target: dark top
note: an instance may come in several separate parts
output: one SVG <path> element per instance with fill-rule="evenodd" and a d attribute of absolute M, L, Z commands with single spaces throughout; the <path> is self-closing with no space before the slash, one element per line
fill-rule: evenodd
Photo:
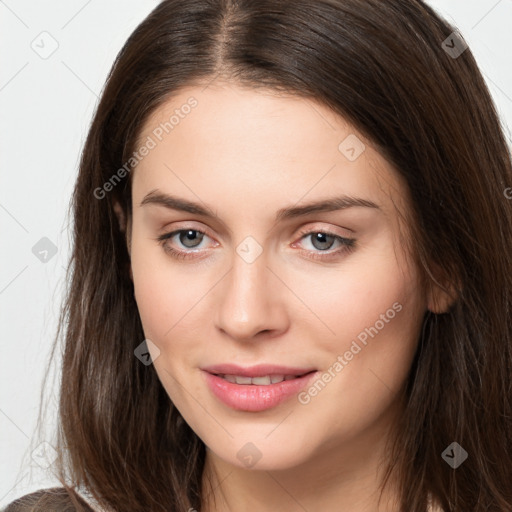
<path fill-rule="evenodd" d="M 75 506 L 71 498 L 67 491 L 64 487 L 55 487 L 53 488 L 41 489 L 32 493 L 23 496 L 10 503 L 4 508 L 0 512 L 76 512 L 81 510 Z M 78 494 L 74 493 L 76 501 L 81 505 L 84 512 L 95 512 Z"/>

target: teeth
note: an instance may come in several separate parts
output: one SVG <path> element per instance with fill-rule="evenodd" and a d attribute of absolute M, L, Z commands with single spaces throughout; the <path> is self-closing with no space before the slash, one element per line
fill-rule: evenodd
<path fill-rule="evenodd" d="M 257 377 L 250 379 L 248 379 L 252 381 L 251 383 L 255 385 L 270 385 L 271 383 L 271 377 L 269 376 L 263 376 L 261 377 Z M 276 382 L 280 382 L 278 379 Z"/>
<path fill-rule="evenodd" d="M 251 378 L 251 377 L 231 375 L 218 375 L 231 383 L 246 385 L 268 385 L 281 382 L 285 380 L 291 380 L 297 378 L 297 376 L 291 375 L 286 376 L 282 375 L 277 375 L 257 377 Z"/>
<path fill-rule="evenodd" d="M 249 384 L 253 383 L 250 381 L 253 380 L 249 377 L 237 376 L 235 376 L 235 382 L 238 384 Z"/>

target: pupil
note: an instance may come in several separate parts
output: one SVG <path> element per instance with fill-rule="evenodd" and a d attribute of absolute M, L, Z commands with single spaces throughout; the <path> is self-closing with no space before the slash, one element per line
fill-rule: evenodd
<path fill-rule="evenodd" d="M 318 233 L 314 234 L 316 235 L 313 239 L 313 244 L 316 248 L 321 249 L 328 249 L 329 247 L 332 243 L 330 244 L 327 243 L 326 238 L 332 238 L 332 235 L 329 235 L 325 233 Z M 328 244 L 328 247 L 316 247 L 315 242 L 319 242 L 321 244 Z"/>
<path fill-rule="evenodd" d="M 195 238 L 197 238 L 197 233 L 199 233 L 195 230 L 187 230 L 187 231 L 181 234 L 183 235 L 185 233 L 186 235 L 185 243 L 192 240 Z M 187 243 L 186 243 L 183 244 L 187 247 L 194 247 L 194 245 L 187 245 Z"/>

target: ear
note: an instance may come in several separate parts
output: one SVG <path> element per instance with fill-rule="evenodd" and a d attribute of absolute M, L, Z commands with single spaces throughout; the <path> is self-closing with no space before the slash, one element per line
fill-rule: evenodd
<path fill-rule="evenodd" d="M 442 278 L 437 280 L 437 282 L 430 281 L 429 289 L 427 293 L 427 300 L 428 310 L 436 314 L 447 313 L 456 301 L 458 297 L 457 286 L 457 279 L 449 279 L 438 267 L 436 276 L 445 276 Z"/>
<path fill-rule="evenodd" d="M 127 219 L 125 212 L 118 201 L 114 200 L 113 204 L 113 208 L 119 224 L 120 231 L 124 233 L 127 246 L 127 250 L 130 257 L 131 255 L 131 217 Z M 133 277 L 131 265 L 131 261 L 130 264 L 129 273 L 132 281 L 133 281 Z"/>

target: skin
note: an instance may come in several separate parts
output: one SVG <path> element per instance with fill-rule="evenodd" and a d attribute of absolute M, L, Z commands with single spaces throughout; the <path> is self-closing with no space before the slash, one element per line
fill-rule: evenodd
<path fill-rule="evenodd" d="M 258 512 L 280 510 L 397 511 L 392 479 L 377 507 L 390 430 L 402 410 L 397 396 L 405 383 L 413 359 L 424 313 L 429 309 L 438 312 L 448 307 L 447 298 L 438 288 L 427 293 L 420 285 L 419 274 L 399 237 L 400 231 L 407 236 L 407 226 L 401 225 L 397 207 L 406 215 L 409 207 L 407 189 L 394 169 L 353 126 L 317 101 L 217 82 L 206 87 L 192 86 L 182 90 L 152 114 L 139 134 L 142 142 L 192 95 L 199 103 L 140 162 L 134 171 L 132 195 L 133 217 L 128 219 L 127 236 L 135 294 L 145 334 L 161 352 L 152 351 L 155 369 L 172 402 L 208 448 L 203 484 L 210 478 L 216 488 L 205 497 L 204 511 Z M 200 367 L 228 361 L 244 366 L 267 362 L 327 371 L 365 328 L 373 326 L 397 302 L 402 307 L 310 402 L 304 405 L 294 398 L 263 412 L 234 411 L 217 399 L 206 385 Z M 374 201 L 380 208 L 355 207 L 274 222 L 277 210 L 343 194 Z M 208 206 L 216 216 L 212 219 L 151 204 L 139 205 L 145 196 L 154 189 Z M 159 235 L 180 229 L 200 229 L 187 247 L 185 233 L 166 241 L 169 246 L 195 255 L 188 260 L 175 259 L 155 240 Z M 351 133 L 365 143 L 365 150 L 352 162 L 337 147 Z M 333 254 L 342 245 L 333 238 L 314 244 L 315 232 L 325 232 L 356 239 L 355 250 Z M 250 264 L 235 251 L 248 235 L 255 239 L 263 252 Z M 254 466 L 248 467 L 236 454 L 250 441 L 262 456 Z M 310 256 L 328 254 L 332 256 L 319 261 Z"/>

